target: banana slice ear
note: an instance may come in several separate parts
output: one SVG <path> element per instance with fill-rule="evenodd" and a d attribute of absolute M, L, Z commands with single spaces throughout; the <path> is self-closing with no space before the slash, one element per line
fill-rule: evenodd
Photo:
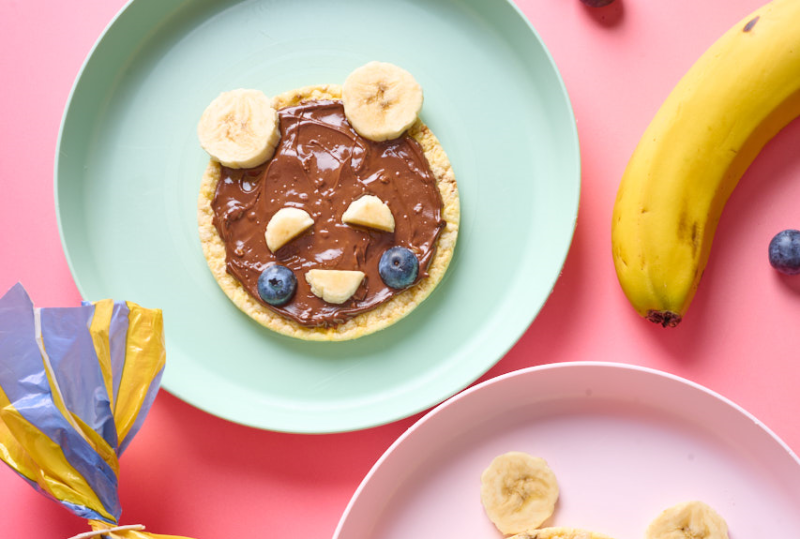
<path fill-rule="evenodd" d="M 361 136 L 374 141 L 382 141 L 396 138 L 403 134 L 415 122 L 423 104 L 423 93 L 421 87 L 410 73 L 403 69 L 390 63 L 371 62 L 351 72 L 342 86 L 342 98 L 345 114 L 350 124 Z"/>
<path fill-rule="evenodd" d="M 230 168 L 251 168 L 262 164 L 272 157 L 280 137 L 277 112 L 271 105 L 270 101 L 261 91 L 248 89 L 239 89 L 221 93 L 204 111 L 198 124 L 197 131 L 201 146 L 213 159 Z"/>
<path fill-rule="evenodd" d="M 690 501 L 670 507 L 663 512 L 649 524 L 645 534 L 645 539 L 729 539 L 727 523 L 713 508 L 700 501 Z"/>
<path fill-rule="evenodd" d="M 553 514 L 559 491 L 555 475 L 543 459 L 520 452 L 511 452 L 496 457 L 481 476 L 481 499 L 485 510 L 490 519 L 503 534 L 516 534 L 537 528 Z"/>

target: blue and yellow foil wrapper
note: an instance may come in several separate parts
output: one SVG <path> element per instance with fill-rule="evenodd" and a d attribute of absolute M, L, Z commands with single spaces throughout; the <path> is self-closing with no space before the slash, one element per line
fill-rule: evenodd
<path fill-rule="evenodd" d="M 157 394 L 165 362 L 162 315 L 160 310 L 145 309 L 133 303 L 104 300 L 72 308 L 35 308 L 23 287 L 17 283 L 0 300 L 0 458 L 31 486 L 80 517 L 87 519 L 94 530 L 107 530 L 117 526 L 121 515 L 118 488 L 120 471 L 119 459 L 141 427 Z M 104 537 L 131 539 L 181 539 L 176 536 L 157 535 L 135 530 L 106 533 Z"/>

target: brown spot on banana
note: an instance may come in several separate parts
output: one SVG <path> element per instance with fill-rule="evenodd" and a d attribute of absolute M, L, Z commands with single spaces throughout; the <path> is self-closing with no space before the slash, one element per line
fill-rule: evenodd
<path fill-rule="evenodd" d="M 684 209 L 679 216 L 677 236 L 680 241 L 690 246 L 692 251 L 692 258 L 696 260 L 698 258 L 700 243 L 700 239 L 699 234 L 700 226 L 697 221 L 693 221 L 690 228 L 689 223 L 688 212 Z"/>
<path fill-rule="evenodd" d="M 743 29 L 743 33 L 744 31 L 746 33 L 751 31 L 756 24 L 760 18 L 760 16 L 756 16 L 747 23 L 746 24 Z"/>
<path fill-rule="evenodd" d="M 679 239 L 683 240 L 688 237 L 687 224 L 687 212 L 685 209 L 681 211 L 678 222 L 678 226 L 677 235 Z"/>

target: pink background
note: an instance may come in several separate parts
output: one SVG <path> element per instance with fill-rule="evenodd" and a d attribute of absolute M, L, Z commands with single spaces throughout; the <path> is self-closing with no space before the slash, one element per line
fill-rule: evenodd
<path fill-rule="evenodd" d="M 610 218 L 618 181 L 641 134 L 667 94 L 703 51 L 731 26 L 761 5 L 763 0 L 621 0 L 602 10 L 585 9 L 577 0 L 519 0 L 520 7 L 536 27 L 556 60 L 574 105 L 582 147 L 583 185 L 576 235 L 562 275 L 547 305 L 518 344 L 483 379 L 535 364 L 584 360 L 618 361 L 657 368 L 689 378 L 737 402 L 773 429 L 796 452 L 800 452 L 800 325 L 800 277 L 782 277 L 769 266 L 766 253 L 770 238 L 784 228 L 800 228 L 800 122 L 794 122 L 769 144 L 749 170 L 725 210 L 705 277 L 686 321 L 676 330 L 664 330 L 640 320 L 627 303 L 616 280 L 610 254 Z M 144 523 L 152 531 L 201 538 L 230 537 L 238 535 L 330 537 L 352 493 L 383 451 L 419 416 L 363 432 L 318 436 L 291 435 L 254 430 L 211 417 L 162 391 L 145 425 L 122 461 L 121 494 L 124 523 Z M 72 83 L 92 45 L 125 0 L 0 0 L 0 186 L 0 293 L 21 280 L 39 306 L 74 306 L 81 301 L 62 253 L 54 211 L 53 162 L 60 120 Z M 67 537 L 87 530 L 84 522 L 35 492 L 4 466 L 0 470 L 1 536 L 40 539 Z"/>

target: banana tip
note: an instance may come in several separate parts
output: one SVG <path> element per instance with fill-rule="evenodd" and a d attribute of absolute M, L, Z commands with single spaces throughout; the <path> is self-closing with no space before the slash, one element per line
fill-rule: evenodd
<path fill-rule="evenodd" d="M 663 327 L 675 327 L 682 321 L 682 315 L 669 311 L 660 311 L 650 310 L 647 315 L 646 319 Z"/>

